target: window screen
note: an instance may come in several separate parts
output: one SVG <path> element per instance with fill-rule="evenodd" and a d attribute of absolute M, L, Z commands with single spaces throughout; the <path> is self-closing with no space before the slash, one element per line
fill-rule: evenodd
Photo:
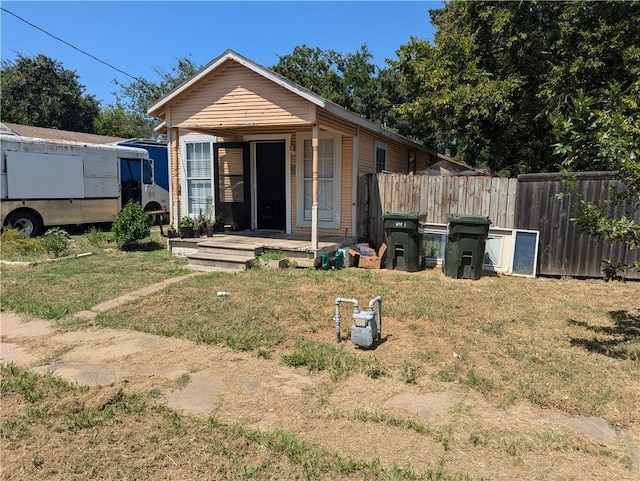
<path fill-rule="evenodd" d="M 334 139 L 330 138 L 320 138 L 318 146 L 318 217 L 320 221 L 333 221 L 334 213 L 334 178 L 335 150 Z M 305 139 L 303 159 L 304 165 L 304 220 L 311 220 L 311 212 L 313 200 L 312 195 L 312 175 L 313 171 L 312 150 L 312 143 L 311 139 Z"/>

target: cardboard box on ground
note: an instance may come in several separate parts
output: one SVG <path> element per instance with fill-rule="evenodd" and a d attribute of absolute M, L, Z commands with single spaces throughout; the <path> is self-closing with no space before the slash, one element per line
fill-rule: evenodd
<path fill-rule="evenodd" d="M 382 243 L 378 252 L 370 255 L 364 255 L 361 248 L 356 245 L 350 246 L 349 255 L 349 265 L 355 267 L 366 269 L 381 269 L 383 264 L 385 254 L 387 247 L 385 243 Z"/>

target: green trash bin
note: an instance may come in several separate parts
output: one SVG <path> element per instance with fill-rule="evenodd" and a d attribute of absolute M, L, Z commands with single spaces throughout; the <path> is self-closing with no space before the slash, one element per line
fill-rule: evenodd
<path fill-rule="evenodd" d="M 384 217 L 384 227 L 387 238 L 386 265 L 387 269 L 394 270 L 401 270 L 409 272 L 413 272 L 418 271 L 420 267 L 419 258 L 420 235 L 418 231 L 418 221 L 419 215 L 414 213 L 387 213 Z"/>
<path fill-rule="evenodd" d="M 448 277 L 459 279 L 463 278 L 477 280 L 482 276 L 485 247 L 491 221 L 488 217 L 451 215 L 449 219 L 448 234 L 443 262 L 443 272 Z"/>

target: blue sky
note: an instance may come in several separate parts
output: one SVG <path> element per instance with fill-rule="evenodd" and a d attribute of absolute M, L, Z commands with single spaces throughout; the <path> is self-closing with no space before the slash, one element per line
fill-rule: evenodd
<path fill-rule="evenodd" d="M 207 1 L 185 2 L 159 1 L 126 1 L 104 2 L 83 1 L 61 2 L 9 1 L 3 0 L 0 6 L 27 21 L 131 75 L 156 81 L 154 69 L 169 70 L 179 57 L 189 57 L 198 65 L 204 65 L 229 48 L 266 67 L 276 64 L 280 55 L 290 54 L 295 46 L 304 45 L 346 53 L 354 52 L 365 43 L 378 66 L 385 66 L 385 58 L 397 58 L 395 51 L 412 37 L 431 40 L 434 32 L 428 13 L 429 9 L 443 6 L 441 1 L 333 1 L 269 1 L 253 2 L 245 1 L 225 2 Z M 128 77 L 60 42 L 3 11 L 1 15 L 1 55 L 3 60 L 14 60 L 19 52 L 31 57 L 41 53 L 62 63 L 64 68 L 75 71 L 86 88 L 85 93 L 94 95 L 105 104 L 115 101 L 112 93 L 118 90 L 112 80 L 127 81 Z"/>

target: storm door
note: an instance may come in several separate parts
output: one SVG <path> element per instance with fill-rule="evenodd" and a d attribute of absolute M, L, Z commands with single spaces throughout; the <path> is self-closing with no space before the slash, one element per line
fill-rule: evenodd
<path fill-rule="evenodd" d="M 235 142 L 237 143 L 222 143 L 214 144 L 214 156 L 215 202 L 216 215 L 223 213 L 225 224 L 230 225 L 235 229 L 245 230 L 250 228 L 251 213 L 250 192 L 250 164 L 249 143 Z"/>
<path fill-rule="evenodd" d="M 286 227 L 286 190 L 285 167 L 285 141 L 260 141 L 255 143 L 256 195 L 256 225 L 257 229 L 285 231 Z"/>

